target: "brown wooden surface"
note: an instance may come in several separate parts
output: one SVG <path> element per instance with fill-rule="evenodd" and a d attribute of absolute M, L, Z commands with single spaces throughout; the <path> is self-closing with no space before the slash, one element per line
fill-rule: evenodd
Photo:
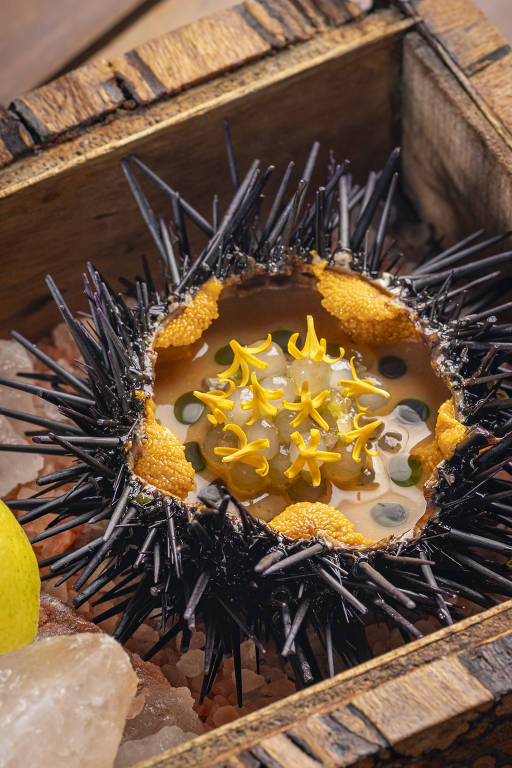
<path fill-rule="evenodd" d="M 155 768 L 187 768 L 192 765 L 220 768 L 289 768 L 296 765 L 305 768 L 333 767 L 386 768 L 410 767 L 423 768 L 491 768 L 512 756 L 512 729 L 510 721 L 512 694 L 512 634 L 511 630 L 512 600 L 501 605 L 393 651 L 194 740 L 144 763 Z"/>
<path fill-rule="evenodd" d="M 509 44 L 472 0 L 452 0 L 448 3 L 443 0 L 415 0 L 414 6 L 421 19 L 421 26 L 430 37 L 430 41 L 456 76 L 460 84 L 512 150 L 512 82 L 510 76 L 512 65 L 512 52 Z"/>
<path fill-rule="evenodd" d="M 323 165 L 332 146 L 340 156 L 350 156 L 360 175 L 381 164 L 398 137 L 394 120 L 399 79 L 401 40 L 411 23 L 390 10 L 328 31 L 233 72 L 176 95 L 169 103 L 162 102 L 95 127 L 65 143 L 29 156 L 0 171 L 0 251 L 11 264 L 4 276 L 4 300 L 0 306 L 0 327 L 4 336 L 12 326 L 32 336 L 51 330 L 57 319 L 43 280 L 49 268 L 70 302 L 79 306 L 83 299 L 78 277 L 88 259 L 93 259 L 116 286 L 119 272 L 137 273 L 142 251 L 154 259 L 154 248 L 119 167 L 120 158 L 135 151 L 208 216 L 213 192 L 219 192 L 224 206 L 231 187 L 223 143 L 222 119 L 229 117 L 242 172 L 257 155 L 264 162 L 279 161 L 278 174 L 292 158 L 301 166 L 313 141 L 318 138 L 323 142 Z M 154 194 L 150 197 L 163 214 L 169 203 Z M 203 241 L 191 226 L 192 245 L 200 248 Z M 379 124 L 379 130 L 367 132 L 367 125 Z"/>
<path fill-rule="evenodd" d="M 244 19 L 242 6 L 236 6 L 196 21 L 145 44 L 125 55 L 113 60 L 112 65 L 115 72 L 138 103 L 145 103 L 163 95 L 171 95 L 185 88 L 269 53 L 272 47 L 264 38 L 261 31 L 257 31 Z"/>
<path fill-rule="evenodd" d="M 125 96 L 115 81 L 112 69 L 104 62 L 86 65 L 55 80 L 51 83 L 28 93 L 13 102 L 15 111 L 38 138 L 39 142 L 46 142 L 74 131 L 113 111 L 123 103 Z"/>
<path fill-rule="evenodd" d="M 14 2 L 3 2 L 0 6 L 0 103 L 5 105 L 25 91 L 34 87 L 59 71 L 81 51 L 89 46 L 100 36 L 141 4 L 143 0 L 116 0 L 112 2 L 101 0 L 18 0 Z"/>
<path fill-rule="evenodd" d="M 32 148 L 34 143 L 27 129 L 18 116 L 0 106 L 0 167 L 8 164 L 15 158 L 24 154 Z"/>
<path fill-rule="evenodd" d="M 274 49 L 307 40 L 331 27 L 335 27 L 357 18 L 361 15 L 357 7 L 349 0 L 304 0 L 296 3 L 289 0 L 248 0 L 162 35 L 121 56 L 113 57 L 111 62 L 100 60 L 89 63 L 15 99 L 7 114 L 14 120 L 21 120 L 33 135 L 36 144 L 46 146 L 49 142 L 67 140 L 69 136 L 90 123 L 100 123 L 114 111 L 149 104 L 251 61 L 269 54 Z M 0 153 L 0 168 L 31 148 L 24 145 L 14 154 L 4 146 Z"/>
<path fill-rule="evenodd" d="M 87 60 L 110 60 L 127 52 L 165 33 L 190 23 L 201 17 L 209 15 L 234 5 L 236 0 L 159 0 L 121 30 L 114 33 L 97 47 Z"/>
<path fill-rule="evenodd" d="M 460 88 L 449 70 L 440 65 L 437 54 L 414 32 L 407 37 L 404 47 L 402 123 L 403 165 L 404 182 L 408 193 L 415 202 L 422 218 L 435 224 L 436 235 L 445 237 L 448 243 L 481 226 L 494 233 L 506 231 L 512 228 L 512 152 L 468 95 Z"/>

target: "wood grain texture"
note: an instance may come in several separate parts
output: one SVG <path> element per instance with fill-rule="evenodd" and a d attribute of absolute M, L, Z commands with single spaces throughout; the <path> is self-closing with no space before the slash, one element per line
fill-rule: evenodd
<path fill-rule="evenodd" d="M 402 90 L 402 161 L 405 188 L 417 205 L 420 215 L 433 225 L 437 236 L 445 238 L 445 242 L 452 242 L 478 227 L 484 227 L 491 233 L 507 231 L 512 227 L 512 152 L 465 91 L 461 89 L 449 70 L 444 67 L 427 43 L 415 33 L 408 36 L 405 42 Z"/>
<path fill-rule="evenodd" d="M 235 4 L 235 0 L 171 0 L 161 0 L 149 8 L 125 28 L 116 33 L 102 45 L 97 48 L 87 61 L 110 60 L 115 57 L 120 56 L 148 41 L 172 30 L 190 23 L 201 17 L 206 16 Z"/>
<path fill-rule="evenodd" d="M 432 37 L 431 42 L 435 45 L 447 64 L 453 63 L 460 83 L 512 150 L 512 52 L 507 42 L 489 20 L 472 0 L 452 0 L 448 3 L 443 0 L 414 0 L 414 6 L 421 19 L 420 29 Z"/>
<path fill-rule="evenodd" d="M 232 191 L 223 144 L 222 119 L 229 117 L 241 172 L 258 156 L 264 162 L 279 161 L 275 177 L 292 157 L 301 167 L 315 138 L 323 143 L 322 169 L 332 146 L 341 157 L 348 153 L 361 174 L 381 165 L 397 138 L 394 118 L 400 60 L 401 39 L 411 24 L 394 12 L 384 12 L 329 31 L 213 80 L 177 94 L 172 100 L 172 109 L 165 101 L 99 125 L 65 143 L 29 156 L 0 171 L 0 249 L 13 264 L 3 283 L 5 299 L 0 306 L 0 326 L 4 335 L 11 326 L 32 336 L 53 328 L 58 318 L 48 299 L 44 279 L 50 263 L 54 278 L 72 304 L 83 307 L 82 291 L 78 277 L 91 255 L 115 286 L 120 272 L 138 273 L 141 252 L 154 261 L 155 251 L 119 167 L 119 160 L 134 151 L 208 216 L 214 191 L 220 194 L 223 207 Z M 150 197 L 159 212 L 166 216 L 168 201 L 153 190 Z M 193 248 L 201 248 L 205 242 L 192 226 L 189 233 Z M 377 121 L 381 128 L 360 141 L 368 125 Z M 304 119 L 309 113 L 314 99 L 315 120 Z M 369 98 L 361 103 L 361 93 Z"/>
<path fill-rule="evenodd" d="M 125 57 L 115 58 L 112 63 L 115 72 L 125 83 L 128 89 L 134 88 L 133 69 L 137 60 L 142 77 L 144 90 L 134 89 L 132 94 L 138 103 L 147 103 L 147 90 L 144 86 L 144 74 L 149 74 L 154 83 L 160 83 L 160 95 L 171 95 L 185 88 L 268 53 L 272 47 L 244 19 L 238 8 L 234 7 L 198 20 L 193 23 L 148 42 L 136 49 Z M 124 71 L 124 58 L 128 58 L 130 70 L 129 76 L 125 78 Z"/>
<path fill-rule="evenodd" d="M 34 88 L 63 69 L 65 65 L 133 10 L 141 5 L 142 0 L 117 0 L 110 2 L 98 0 L 17 0 L 14 2 L 3 2 L 0 6 L 0 104 L 6 105 L 19 94 Z"/>
<path fill-rule="evenodd" d="M 441 760 L 451 750 L 464 752 L 477 724 L 490 731 L 508 718 L 507 703 L 512 692 L 512 675 L 508 681 L 508 692 L 495 696 L 478 676 L 473 674 L 462 664 L 459 654 L 474 650 L 484 643 L 510 635 L 512 600 L 368 662 L 218 729 L 152 760 L 151 768 L 187 768 L 191 765 L 238 768 L 256 758 L 259 762 L 258 768 L 287 768 L 294 763 L 286 749 L 289 742 L 314 761 L 315 767 L 400 768 L 447 768 L 451 763 Z M 385 707 L 400 701 L 401 695 L 415 708 L 406 714 L 406 721 L 413 729 L 410 734 L 392 723 L 392 712 L 386 713 Z M 431 701 L 425 712 L 422 701 L 438 697 L 443 684 L 457 685 L 458 698 L 449 695 L 449 703 L 439 703 L 440 710 L 450 714 L 448 720 L 437 719 Z M 500 751 L 512 750 L 512 728 L 500 734 Z M 455 755 L 452 768 L 468 768 L 472 761 L 461 762 Z M 423 745 L 421 757 L 413 757 L 414 744 L 421 740 Z M 428 673 L 433 664 L 438 665 L 433 676 Z M 273 740 L 277 734 L 284 734 L 286 739 Z M 279 756 L 274 749 L 277 743 L 282 747 Z M 473 742 L 473 755 L 483 755 L 477 750 Z M 497 663 L 496 674 L 503 666 Z M 415 690 L 421 684 L 421 695 Z"/>
<path fill-rule="evenodd" d="M 93 63 L 69 73 L 34 91 L 29 92 L 13 102 L 13 107 L 37 136 L 40 142 L 47 142 L 84 126 L 113 111 L 124 102 L 124 95 L 115 81 L 112 71 L 106 63 Z"/>
<path fill-rule="evenodd" d="M 386 740 L 391 745 L 399 752 L 416 757 L 435 748 L 447 747 L 453 739 L 454 729 L 465 728 L 466 718 L 491 704 L 494 696 L 467 669 L 456 656 L 433 661 L 429 664 L 409 672 L 404 677 L 389 681 L 352 699 L 352 705 L 366 717 Z M 444 745 L 442 741 L 443 732 L 450 741 Z M 509 682 L 512 689 L 512 677 Z"/>
<path fill-rule="evenodd" d="M 29 151 L 35 145 L 29 133 L 17 115 L 11 111 L 7 110 L 0 106 L 0 168 Z"/>

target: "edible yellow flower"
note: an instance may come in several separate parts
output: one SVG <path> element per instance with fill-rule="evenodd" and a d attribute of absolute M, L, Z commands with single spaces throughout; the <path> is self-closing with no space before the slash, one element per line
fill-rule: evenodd
<path fill-rule="evenodd" d="M 262 370 L 268 367 L 269 364 L 260 360 L 254 356 L 268 349 L 272 341 L 271 334 L 268 334 L 267 339 L 259 345 L 254 347 L 240 345 L 236 340 L 231 340 L 229 343 L 234 355 L 234 360 L 230 367 L 225 371 L 219 374 L 218 378 L 222 380 L 230 379 L 240 368 L 241 374 L 240 386 L 246 386 L 249 380 L 249 366 Z"/>
<path fill-rule="evenodd" d="M 305 359 L 309 357 L 313 361 L 318 362 L 322 361 L 331 364 L 340 360 L 344 354 L 344 349 L 340 346 L 340 355 L 337 359 L 326 355 L 326 348 L 327 344 L 325 338 L 319 340 L 317 336 L 312 315 L 307 315 L 307 333 L 305 343 L 303 349 L 299 350 L 296 345 L 299 333 L 292 334 L 288 342 L 288 353 L 296 359 Z"/>
<path fill-rule="evenodd" d="M 341 457 L 339 453 L 317 450 L 321 436 L 319 430 L 314 428 L 310 430 L 310 437 L 309 446 L 307 446 L 302 435 L 297 431 L 291 434 L 291 438 L 300 453 L 292 464 L 284 473 L 287 478 L 292 479 L 298 475 L 306 464 L 312 478 L 312 484 L 316 487 L 320 485 L 321 479 L 320 469 L 317 462 L 332 462 L 339 461 Z"/>
<path fill-rule="evenodd" d="M 292 403 L 287 401 L 283 401 L 283 406 L 287 409 L 293 411 L 298 411 L 297 415 L 291 422 L 291 426 L 296 427 L 303 423 L 308 416 L 318 423 L 324 430 L 329 430 L 329 425 L 317 410 L 329 395 L 329 389 L 324 390 L 313 396 L 309 392 L 309 385 L 306 380 L 302 385 L 300 395 L 301 399 L 300 403 Z"/>
<path fill-rule="evenodd" d="M 359 420 L 364 413 L 358 413 L 354 420 L 354 429 L 344 434 L 345 444 L 355 442 L 351 457 L 357 462 L 361 462 L 361 451 L 364 449 L 367 455 L 372 456 L 378 455 L 379 450 L 372 451 L 366 446 L 367 441 L 378 427 L 383 423 L 382 419 L 378 419 L 362 427 L 359 427 Z"/>
<path fill-rule="evenodd" d="M 234 404 L 229 398 L 234 391 L 235 385 L 233 381 L 228 380 L 229 390 L 225 392 L 221 390 L 213 390 L 205 393 L 197 391 L 193 392 L 194 396 L 211 409 L 212 413 L 207 415 L 208 421 L 214 426 L 222 424 L 228 419 L 224 411 L 232 411 Z"/>
<path fill-rule="evenodd" d="M 258 439 L 247 443 L 247 437 L 241 427 L 235 424 L 226 424 L 223 430 L 228 430 L 234 433 L 238 438 L 240 442 L 240 446 L 238 449 L 220 446 L 214 448 L 214 453 L 219 456 L 223 457 L 222 462 L 239 462 L 255 467 L 256 473 L 263 477 L 267 475 L 269 471 L 268 460 L 259 451 L 269 447 L 269 440 L 265 438 Z"/>
<path fill-rule="evenodd" d="M 354 365 L 354 355 L 350 360 L 350 364 L 351 370 L 354 380 L 341 380 L 337 382 L 337 386 L 345 385 L 342 394 L 345 397 L 355 397 L 356 403 L 359 411 L 364 412 L 368 410 L 369 406 L 364 407 L 359 404 L 359 396 L 365 394 L 379 394 L 389 399 L 390 393 L 383 389 L 378 387 L 368 379 L 363 379 L 359 378 Z"/>
<path fill-rule="evenodd" d="M 269 400 L 279 399 L 283 394 L 283 390 L 270 390 L 261 386 L 258 381 L 254 371 L 251 375 L 251 382 L 250 389 L 253 395 L 252 400 L 241 403 L 242 410 L 252 409 L 252 415 L 250 420 L 245 423 L 250 426 L 255 423 L 256 419 L 266 416 L 273 418 L 279 412 L 279 406 L 272 405 Z"/>

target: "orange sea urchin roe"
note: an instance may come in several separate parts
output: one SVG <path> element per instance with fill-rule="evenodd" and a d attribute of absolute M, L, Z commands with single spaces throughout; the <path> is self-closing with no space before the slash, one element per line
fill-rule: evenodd
<path fill-rule="evenodd" d="M 373 346 L 385 343 L 390 344 L 408 338 L 414 338 L 416 334 L 415 327 L 403 308 L 396 304 L 393 299 L 360 277 L 345 275 L 325 268 L 323 264 L 312 266 L 312 271 L 317 279 L 317 289 L 323 298 L 322 305 L 329 313 L 340 320 L 343 327 L 356 343 Z"/>
<path fill-rule="evenodd" d="M 371 545 L 373 541 L 365 539 L 364 535 L 356 532 L 353 523 L 349 520 L 335 507 L 319 502 L 299 502 L 286 507 L 284 511 L 275 517 L 269 524 L 274 529 L 293 539 L 299 538 L 310 539 L 322 533 L 326 534 L 337 541 L 348 546 Z"/>
<path fill-rule="evenodd" d="M 199 339 L 205 331 L 218 316 L 218 299 L 223 287 L 222 283 L 213 277 L 201 288 L 192 300 L 179 315 L 171 319 L 159 333 L 156 338 L 155 347 L 157 349 L 172 347 L 179 347 L 191 344 Z"/>
<path fill-rule="evenodd" d="M 152 399 L 147 399 L 145 405 L 144 437 L 142 439 L 141 452 L 137 459 L 134 469 L 135 473 L 146 482 L 154 486 L 163 492 L 184 499 L 194 487 L 194 469 L 185 456 L 184 447 L 171 430 L 159 424 L 155 417 L 155 405 Z"/>
<path fill-rule="evenodd" d="M 455 405 L 453 399 L 449 398 L 439 407 L 435 430 L 435 434 L 434 441 L 419 449 L 417 453 L 421 460 L 423 465 L 426 479 L 431 475 L 435 467 L 443 460 L 449 460 L 453 455 L 457 445 L 464 437 L 467 432 L 467 428 L 456 418 Z"/>

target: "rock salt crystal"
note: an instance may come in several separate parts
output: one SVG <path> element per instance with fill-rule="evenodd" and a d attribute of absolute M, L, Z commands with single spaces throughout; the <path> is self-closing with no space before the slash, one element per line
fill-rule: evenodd
<path fill-rule="evenodd" d="M 201 631 L 193 631 L 190 638 L 189 646 L 189 650 L 193 650 L 200 649 L 204 648 L 206 640 L 205 633 Z M 177 634 L 175 642 L 176 646 L 179 652 L 181 644 L 182 637 L 183 633 L 181 631 Z"/>
<path fill-rule="evenodd" d="M 243 668 L 250 669 L 254 671 L 256 670 L 256 649 L 253 641 L 247 640 L 242 642 L 240 646 L 241 664 Z"/>
<path fill-rule="evenodd" d="M 133 764 L 153 756 L 178 745 L 195 737 L 196 733 L 186 732 L 176 726 L 166 726 L 154 734 L 138 740 L 125 741 L 121 746 L 119 750 L 114 764 L 114 768 L 130 768 Z"/>
<path fill-rule="evenodd" d="M 0 497 L 4 497 L 19 484 L 29 482 L 37 477 L 44 464 L 42 457 L 36 454 L 7 452 L 0 452 Z M 0 444 L 27 444 L 27 440 L 13 427 L 13 422 L 4 416 L 0 416 Z M 3 398 L 4 392 L 2 390 L 2 406 L 12 408 L 12 404 L 5 406 Z"/>
<path fill-rule="evenodd" d="M 177 669 L 175 664 L 166 664 L 161 667 L 163 673 L 168 680 L 173 686 L 178 687 L 186 686 L 188 681 L 186 676 L 181 672 Z"/>
<path fill-rule="evenodd" d="M 1 764 L 7 768 L 111 768 L 121 737 L 130 703 L 137 689 L 137 678 L 132 669 L 128 655 L 116 641 L 103 634 L 84 633 L 75 635 L 48 637 L 22 649 L 0 657 L 0 720 L 2 727 L 0 738 Z"/>
<path fill-rule="evenodd" d="M 249 693 L 259 688 L 265 684 L 265 680 L 263 676 L 255 673 L 255 672 L 249 669 L 242 669 L 242 689 L 243 693 Z M 236 684 L 235 674 L 233 671 L 232 676 L 232 681 Z"/>
<path fill-rule="evenodd" d="M 160 636 L 154 629 L 144 622 L 137 629 L 126 645 L 128 649 L 139 654 L 140 656 L 144 656 L 158 641 Z"/>
<path fill-rule="evenodd" d="M 240 716 L 240 712 L 235 706 L 220 706 L 213 714 L 213 721 L 216 726 L 220 726 L 225 724 L 231 722 L 236 719 Z"/>
<path fill-rule="evenodd" d="M 183 654 L 176 664 L 177 669 L 189 678 L 195 677 L 203 672 L 204 668 L 204 651 L 198 649 L 186 651 L 188 653 Z"/>
<path fill-rule="evenodd" d="M 185 687 L 173 688 L 157 666 L 149 662 L 143 662 L 139 656 L 132 653 L 130 659 L 139 682 L 137 706 L 129 712 L 132 719 L 127 721 L 123 737 L 124 741 L 144 738 L 156 732 L 165 726 L 176 726 L 185 732 L 202 733 L 203 727 L 197 713 L 193 710 L 194 700 L 189 689 Z M 59 634 L 94 632 L 104 636 L 100 629 L 85 619 L 72 609 L 51 596 L 41 594 L 38 639 Z"/>
<path fill-rule="evenodd" d="M 123 740 L 130 740 L 143 738 L 154 733 L 164 726 L 176 725 L 183 730 L 188 732 L 201 733 L 203 729 L 197 714 L 193 709 L 194 700 L 188 687 L 172 688 L 160 669 L 151 663 L 143 662 L 137 655 L 132 654 L 132 663 L 139 679 L 140 685 L 146 696 L 144 708 L 138 716 L 127 722 Z"/>
<path fill-rule="evenodd" d="M 25 349 L 18 343 L 14 341 L 4 340 L 0 340 L 0 377 L 10 379 L 16 379 L 17 372 L 25 372 L 29 373 L 33 372 L 33 359 Z M 34 412 L 34 404 L 38 400 L 32 395 L 18 390 L 2 387 L 1 393 L 2 407 L 27 412 Z M 15 429 L 20 433 L 31 427 L 24 422 L 17 422 Z M 24 379 L 19 379 L 20 383 Z M 16 424 L 13 420 L 13 426 Z"/>

